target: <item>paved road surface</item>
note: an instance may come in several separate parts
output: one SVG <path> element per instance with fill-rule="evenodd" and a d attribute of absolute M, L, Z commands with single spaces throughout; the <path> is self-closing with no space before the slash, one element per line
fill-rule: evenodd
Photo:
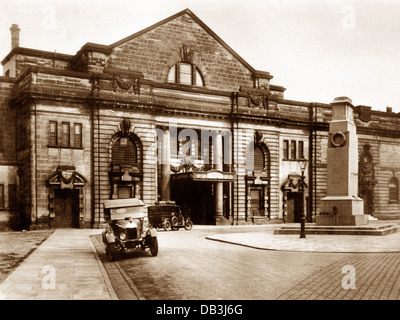
<path fill-rule="evenodd" d="M 180 300 L 219 299 L 227 300 L 238 299 L 248 299 L 252 300 L 286 298 L 285 293 L 289 292 L 291 298 L 298 298 L 297 289 L 290 290 L 299 283 L 306 283 L 311 287 L 315 282 L 309 282 L 313 274 L 324 274 L 326 269 L 331 273 L 328 278 L 333 281 L 332 286 L 341 286 L 343 276 L 342 268 L 354 254 L 324 253 L 284 252 L 260 250 L 205 239 L 206 235 L 218 232 L 224 232 L 223 230 L 198 229 L 190 231 L 181 230 L 174 232 L 159 231 L 159 255 L 154 257 L 141 253 L 133 254 L 119 261 L 119 265 L 123 268 L 146 299 L 176 299 Z M 231 228 L 225 232 L 232 232 Z M 337 269 L 333 267 L 336 263 Z"/>

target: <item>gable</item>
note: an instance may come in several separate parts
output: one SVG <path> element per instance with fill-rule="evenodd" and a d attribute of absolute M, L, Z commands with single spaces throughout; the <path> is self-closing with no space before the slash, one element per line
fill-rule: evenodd
<path fill-rule="evenodd" d="M 255 70 L 217 36 L 189 10 L 185 10 L 173 16 L 111 45 L 113 51 L 108 62 L 109 67 L 143 72 L 145 79 L 163 83 L 167 82 L 168 74 L 171 68 L 176 64 L 185 60 L 183 48 L 190 48 L 194 51 L 190 61 L 198 68 L 203 76 L 205 86 L 210 89 L 227 90 L 232 91 L 237 90 L 242 86 L 253 86 L 254 82 L 253 77 Z"/>

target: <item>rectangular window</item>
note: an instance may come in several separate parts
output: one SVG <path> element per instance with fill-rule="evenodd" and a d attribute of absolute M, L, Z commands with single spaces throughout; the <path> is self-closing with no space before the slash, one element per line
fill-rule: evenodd
<path fill-rule="evenodd" d="M 298 158 L 300 159 L 304 159 L 304 141 L 299 141 L 298 144 Z"/>
<path fill-rule="evenodd" d="M 49 145 L 52 146 L 57 146 L 57 122 L 55 121 L 50 121 L 49 139 Z"/>
<path fill-rule="evenodd" d="M 0 184 L 0 209 L 5 209 L 4 193 L 4 184 Z"/>
<path fill-rule="evenodd" d="M 283 158 L 284 160 L 288 160 L 289 158 L 289 142 L 288 140 L 284 140 L 283 143 Z"/>
<path fill-rule="evenodd" d="M 296 141 L 291 141 L 290 144 L 290 159 L 292 160 L 296 160 L 297 156 L 296 158 Z"/>
<path fill-rule="evenodd" d="M 14 210 L 16 209 L 17 199 L 17 185 L 13 184 L 9 184 L 8 188 L 9 198 L 9 208 L 10 210 Z"/>
<path fill-rule="evenodd" d="M 82 124 L 74 124 L 74 147 L 77 148 L 82 148 Z"/>
<path fill-rule="evenodd" d="M 61 146 L 64 147 L 69 147 L 70 145 L 70 124 L 67 122 L 62 122 L 62 127 L 61 142 Z"/>

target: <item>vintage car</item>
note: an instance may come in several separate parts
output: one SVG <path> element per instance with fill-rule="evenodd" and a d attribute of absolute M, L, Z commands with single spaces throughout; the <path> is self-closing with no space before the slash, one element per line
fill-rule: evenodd
<path fill-rule="evenodd" d="M 145 206 L 142 201 L 136 198 L 125 199 L 107 200 L 104 204 L 104 212 L 107 225 L 102 234 L 103 242 L 105 243 L 107 256 L 112 261 L 116 260 L 118 255 L 139 249 L 144 251 L 149 250 L 152 256 L 156 256 L 158 252 L 157 230 L 149 225 Z"/>
<path fill-rule="evenodd" d="M 188 215 L 183 215 L 180 206 L 176 205 L 174 201 L 159 201 L 154 205 L 148 207 L 148 216 L 149 222 L 153 227 L 158 228 L 163 228 L 167 231 L 173 230 L 177 230 L 180 228 L 184 228 L 187 230 L 191 230 L 193 226 L 193 223 Z"/>

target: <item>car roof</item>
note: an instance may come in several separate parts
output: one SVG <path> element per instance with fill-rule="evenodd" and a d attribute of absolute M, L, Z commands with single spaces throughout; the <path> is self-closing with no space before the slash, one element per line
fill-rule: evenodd
<path fill-rule="evenodd" d="M 124 199 L 106 200 L 104 203 L 104 208 L 108 209 L 109 208 L 127 207 L 131 207 L 144 206 L 144 204 L 140 199 L 136 198 L 127 198 L 129 199 Z"/>

